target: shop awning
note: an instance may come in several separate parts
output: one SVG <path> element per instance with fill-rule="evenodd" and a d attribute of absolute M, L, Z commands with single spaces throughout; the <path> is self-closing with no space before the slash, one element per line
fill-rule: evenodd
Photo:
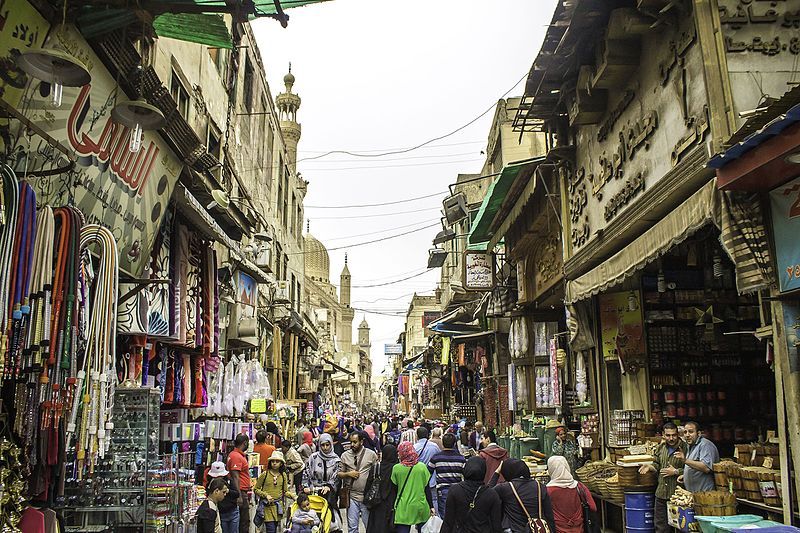
<path fill-rule="evenodd" d="M 800 173 L 800 166 L 787 159 L 800 151 L 800 104 L 796 104 L 764 125 L 741 141 L 709 160 L 708 166 L 715 169 L 719 188 L 729 190 L 769 191 L 788 181 Z M 800 90 L 786 96 L 793 96 L 793 101 L 800 99 Z"/>
<path fill-rule="evenodd" d="M 200 203 L 182 184 L 178 183 L 173 194 L 173 198 L 180 212 L 184 215 L 197 231 L 229 248 L 236 257 L 238 268 L 253 276 L 258 283 L 268 283 L 272 281 L 270 276 L 249 260 L 243 256 L 238 244 L 228 236 Z"/>
<path fill-rule="evenodd" d="M 323 358 L 323 361 L 327 364 L 331 365 L 334 369 L 338 371 L 349 375 L 354 377 L 355 373 L 345 368 L 338 365 L 329 359 Z"/>
<path fill-rule="evenodd" d="M 160 37 L 164 37 L 221 48 L 232 48 L 233 44 L 229 30 L 221 15 L 226 14 L 233 15 L 239 13 L 247 16 L 250 20 L 263 17 L 278 18 L 284 25 L 289 16 L 282 14 L 284 10 L 330 0 L 256 0 L 252 2 L 242 2 L 226 0 L 155 0 L 136 3 L 136 9 L 130 8 L 117 0 L 102 0 L 90 6 L 85 6 L 80 12 L 77 18 L 77 24 L 86 38 L 91 39 L 139 22 L 142 10 L 152 17 L 155 34 Z"/>
<path fill-rule="evenodd" d="M 485 337 L 492 336 L 497 332 L 494 330 L 485 331 L 460 335 L 455 335 L 452 337 L 454 341 L 459 341 L 474 340 Z"/>
<path fill-rule="evenodd" d="M 754 291 L 768 286 L 773 278 L 769 248 L 764 237 L 766 233 L 758 199 L 744 195 L 717 191 L 716 179 L 713 179 L 682 204 L 672 211 L 630 244 L 601 264 L 578 278 L 567 282 L 566 293 L 566 303 L 574 303 L 612 288 L 631 276 L 709 223 L 714 224 L 720 231 L 721 244 L 736 266 L 737 288 L 741 293 Z"/>
<path fill-rule="evenodd" d="M 504 216 L 501 212 L 502 219 L 495 220 L 492 230 L 492 235 L 488 244 L 487 249 L 493 249 L 505 235 L 511 226 L 523 212 L 526 206 L 533 196 L 539 181 L 539 173 L 541 168 L 537 164 L 532 176 L 527 182 L 522 190 L 512 205 L 506 211 Z"/>
<path fill-rule="evenodd" d="M 505 166 L 498 177 L 489 187 L 471 229 L 468 241 L 471 245 L 483 242 L 488 242 L 492 236 L 491 229 L 492 222 L 506 199 L 508 192 L 522 171 L 528 168 L 533 164 L 537 164 L 544 159 L 540 157 L 511 163 Z"/>

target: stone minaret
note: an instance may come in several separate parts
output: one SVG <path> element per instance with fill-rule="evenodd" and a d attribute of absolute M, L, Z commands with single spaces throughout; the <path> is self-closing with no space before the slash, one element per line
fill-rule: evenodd
<path fill-rule="evenodd" d="M 348 266 L 347 256 L 345 253 L 345 263 L 340 278 L 340 304 L 344 307 L 350 308 L 351 294 L 351 275 Z"/>
<path fill-rule="evenodd" d="M 342 332 L 340 338 L 340 344 L 341 350 L 345 353 L 353 353 L 353 333 L 352 329 L 354 317 L 354 310 L 350 307 L 351 297 L 351 276 L 347 262 L 347 255 L 345 255 L 345 264 L 340 277 L 340 293 L 339 302 L 342 309 L 341 313 L 342 321 Z M 356 349 L 354 357 L 350 357 L 351 361 L 351 368 L 353 364 L 357 367 L 358 363 L 358 353 Z"/>
<path fill-rule="evenodd" d="M 370 328 L 365 318 L 364 317 L 358 328 L 358 344 L 361 350 L 362 350 L 366 353 L 369 358 L 370 355 L 370 350 L 371 346 L 370 339 Z"/>
<path fill-rule="evenodd" d="M 278 110 L 281 129 L 286 147 L 288 159 L 287 164 L 292 172 L 296 172 L 297 148 L 301 135 L 301 127 L 297 120 L 297 112 L 301 104 L 301 98 L 296 94 L 292 93 L 292 88 L 295 81 L 295 77 L 291 72 L 291 63 L 288 74 L 284 76 L 285 92 L 279 94 L 276 98 L 276 103 Z"/>

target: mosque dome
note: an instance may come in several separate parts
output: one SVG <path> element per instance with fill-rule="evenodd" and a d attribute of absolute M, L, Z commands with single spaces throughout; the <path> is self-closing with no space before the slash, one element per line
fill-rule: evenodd
<path fill-rule="evenodd" d="M 329 283 L 330 261 L 328 251 L 322 243 L 311 234 L 307 234 L 304 238 L 305 252 L 305 265 L 306 275 L 314 280 Z"/>
<path fill-rule="evenodd" d="M 291 73 L 290 69 L 289 72 L 284 76 L 283 80 L 285 84 L 292 85 L 295 83 L 295 76 Z"/>

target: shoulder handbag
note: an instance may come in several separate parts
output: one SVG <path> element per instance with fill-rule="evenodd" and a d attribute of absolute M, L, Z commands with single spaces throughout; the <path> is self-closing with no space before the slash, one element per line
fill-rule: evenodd
<path fill-rule="evenodd" d="M 338 505 L 339 509 L 345 509 L 349 508 L 350 498 L 350 492 L 353 480 L 349 478 L 342 481 L 338 497 Z M 363 449 L 355 465 L 355 471 L 360 472 L 360 467 L 367 449 Z"/>
<path fill-rule="evenodd" d="M 590 507 L 588 504 L 587 496 L 582 485 L 579 484 L 577 489 L 582 508 L 583 524 L 583 531 L 586 533 L 600 533 L 600 529 L 599 524 L 594 512 L 592 512 Z"/>
<path fill-rule="evenodd" d="M 550 529 L 547 521 L 543 519 L 542 515 L 541 486 L 538 482 L 535 482 L 537 486 L 538 508 L 538 517 L 536 518 L 531 517 L 528 511 L 519 496 L 512 481 L 508 481 L 512 490 L 520 506 L 526 515 L 531 533 L 550 533 Z"/>
<path fill-rule="evenodd" d="M 380 472 L 380 462 L 376 461 L 371 467 L 364 494 L 364 498 L 363 502 L 367 508 L 372 508 L 381 503 L 380 492 L 380 487 L 382 480 Z"/>
<path fill-rule="evenodd" d="M 409 468 L 409 471 L 396 497 L 392 508 L 389 514 L 389 525 L 391 530 L 395 530 L 395 515 L 397 507 L 406 485 L 409 479 L 414 467 L 413 466 Z"/>

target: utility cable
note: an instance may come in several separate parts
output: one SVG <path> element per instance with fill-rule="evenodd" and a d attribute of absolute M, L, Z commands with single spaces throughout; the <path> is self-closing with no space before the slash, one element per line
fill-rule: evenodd
<path fill-rule="evenodd" d="M 382 213 L 378 214 L 366 215 L 340 216 L 315 217 L 311 218 L 312 221 L 319 220 L 336 220 L 351 219 L 374 218 L 392 216 L 416 213 L 427 212 L 434 210 L 440 210 L 439 206 L 415 210 L 396 212 Z"/>
<path fill-rule="evenodd" d="M 455 146 L 459 146 L 475 144 L 482 144 L 486 141 L 469 141 L 467 142 L 454 143 L 436 144 L 428 145 L 427 148 L 433 148 Z M 406 147 L 398 147 L 400 148 L 379 149 L 365 150 L 360 151 L 366 153 L 373 152 L 382 152 L 388 150 L 401 150 Z M 299 150 L 298 153 L 311 153 L 318 154 L 327 153 L 327 150 Z"/>
<path fill-rule="evenodd" d="M 448 193 L 448 191 L 439 192 L 407 199 L 373 204 L 360 204 L 337 206 L 326 206 L 304 205 L 305 208 L 324 209 L 332 209 L 355 208 L 375 207 L 399 204 L 433 197 L 443 195 Z"/>
<path fill-rule="evenodd" d="M 366 236 L 379 234 L 417 226 L 420 224 L 425 224 L 433 222 L 440 219 L 430 219 L 428 220 L 422 221 L 406 225 L 394 227 L 372 232 L 353 235 L 348 236 L 325 239 L 325 243 L 333 241 L 344 240 L 353 238 Z"/>
<path fill-rule="evenodd" d="M 351 288 L 367 288 L 382 287 L 395 284 L 421 276 L 435 269 L 427 269 L 422 272 L 417 274 L 392 281 L 378 284 L 364 285 L 352 285 Z"/>
<path fill-rule="evenodd" d="M 497 100 L 493 104 L 476 117 L 465 124 L 446 134 L 431 139 L 412 147 L 400 150 L 393 150 L 375 154 L 362 153 L 340 150 L 335 150 L 316 156 L 299 159 L 298 162 L 320 159 L 335 154 L 345 154 L 357 157 L 381 157 L 387 155 L 391 155 L 407 153 L 418 149 L 442 139 L 449 137 L 463 130 L 476 122 L 495 108 L 497 104 Z M 516 88 L 528 75 L 527 71 L 517 82 L 500 97 L 500 99 L 504 98 Z"/>
<path fill-rule="evenodd" d="M 394 301 L 413 296 L 415 293 L 407 293 L 400 296 L 393 298 L 380 298 L 373 300 L 354 300 L 353 303 L 371 304 L 376 303 L 382 301 Z"/>
<path fill-rule="evenodd" d="M 454 157 L 475 156 L 476 152 L 474 150 L 470 152 L 466 152 L 446 154 L 438 154 L 414 156 L 406 156 L 394 158 L 380 159 L 379 162 L 392 162 L 425 159 L 438 159 Z M 364 162 L 360 159 L 337 159 L 335 160 L 330 160 L 306 161 L 307 164 L 345 163 Z M 307 169 L 313 170 L 313 166 Z"/>
<path fill-rule="evenodd" d="M 327 248 L 329 252 L 339 250 L 353 248 L 384 241 L 392 239 L 411 234 L 416 232 L 435 227 L 440 225 L 439 222 L 431 225 L 423 227 L 397 234 L 381 238 L 348 245 L 331 248 Z M 304 251 L 302 252 L 290 252 L 285 255 L 303 255 L 311 253 L 318 253 L 314 251 Z"/>

